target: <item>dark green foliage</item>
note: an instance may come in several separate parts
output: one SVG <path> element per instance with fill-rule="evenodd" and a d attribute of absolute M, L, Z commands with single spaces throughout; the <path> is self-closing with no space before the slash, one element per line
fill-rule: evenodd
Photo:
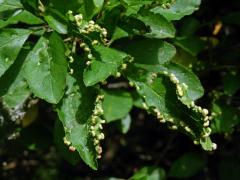
<path fill-rule="evenodd" d="M 0 141 L 4 146 L 10 140 L 20 139 L 16 142 L 27 147 L 29 151 L 39 151 L 38 143 L 23 143 L 26 141 L 33 142 L 34 135 L 29 141 L 25 134 L 33 132 L 39 122 L 51 135 L 51 140 L 46 145 L 54 142 L 59 155 L 74 165 L 82 161 L 94 170 L 105 167 L 98 164 L 98 160 L 104 155 L 102 162 L 107 161 L 115 152 L 115 145 L 109 148 L 101 145 L 101 141 L 106 138 L 112 141 L 104 129 L 112 128 L 122 135 L 131 131 L 131 126 L 135 123 L 139 125 L 146 113 L 159 125 L 181 133 L 196 145 L 200 145 L 201 153 L 186 153 L 175 161 L 170 160 L 168 165 L 169 171 L 164 167 L 154 166 L 137 167 L 135 173 L 130 179 L 135 180 L 155 180 L 171 178 L 190 178 L 203 171 L 207 164 L 207 156 L 202 152 L 216 150 L 217 146 L 211 139 L 211 133 L 218 134 L 225 133 L 226 138 L 234 133 L 240 123 L 239 104 L 238 94 L 240 87 L 238 40 L 231 37 L 235 35 L 235 28 L 239 26 L 239 11 L 232 12 L 216 22 L 211 22 L 212 32 L 204 33 L 209 27 L 208 23 L 203 24 L 197 15 L 188 17 L 200 8 L 201 0 L 81 0 L 76 1 L 38 0 L 0 0 L 0 133 L 3 137 Z M 51 166 L 45 176 L 41 176 L 46 167 L 39 168 L 34 176 L 38 178 L 56 178 L 58 172 Z M 233 167 L 231 163 L 226 164 L 221 163 L 219 169 Z M 46 116 L 38 114 L 42 109 L 47 109 Z M 129 143 L 118 137 L 118 141 L 124 145 Z M 234 179 L 237 171 L 232 170 Z M 226 173 L 222 171 L 221 176 L 226 177 Z M 45 118 L 54 120 L 45 122 Z M 223 27 L 226 32 L 220 32 Z M 136 148 L 140 153 L 141 149 Z"/>

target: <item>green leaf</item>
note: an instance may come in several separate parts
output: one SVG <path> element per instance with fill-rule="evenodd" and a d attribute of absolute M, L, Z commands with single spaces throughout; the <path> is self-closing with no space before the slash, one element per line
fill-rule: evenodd
<path fill-rule="evenodd" d="M 231 74 L 230 73 L 226 74 L 223 78 L 223 84 L 224 92 L 229 95 L 234 95 L 240 88 L 240 74 Z"/>
<path fill-rule="evenodd" d="M 187 52 L 184 50 L 180 48 L 177 48 L 177 52 L 175 56 L 173 57 L 172 62 L 174 62 L 190 69 L 192 69 L 193 66 L 197 64 L 198 60 L 196 56 L 194 56 L 188 52 Z"/>
<path fill-rule="evenodd" d="M 211 124 L 211 126 L 214 134 L 215 133 L 231 133 L 234 131 L 234 127 L 239 124 L 240 124 L 240 112 L 237 108 L 232 105 L 228 105 L 222 102 L 214 102 L 213 105 L 212 110 L 216 115 L 213 120 Z"/>
<path fill-rule="evenodd" d="M 127 116 L 127 115 L 131 109 L 133 104 L 133 100 L 132 99 L 131 94 L 125 91 L 119 90 L 108 90 L 104 91 L 104 99 L 103 104 L 104 116 L 107 122 L 110 122 L 116 120 L 121 119 Z"/>
<path fill-rule="evenodd" d="M 124 47 L 124 51 L 134 57 L 134 62 L 136 63 L 152 65 L 155 64 L 163 64 L 170 61 L 174 56 L 176 53 L 176 49 L 170 44 L 164 41 L 157 39 L 140 39 L 142 40 L 138 40 L 123 42 L 124 44 L 128 44 L 128 46 Z"/>
<path fill-rule="evenodd" d="M 181 84 L 182 87 L 183 85 L 183 83 L 187 85 L 187 87 L 184 94 L 180 99 L 184 104 L 189 105 L 190 105 L 191 102 L 196 100 L 203 96 L 204 92 L 204 90 L 199 79 L 198 78 L 194 73 L 183 66 L 179 65 L 175 63 L 171 63 L 164 66 L 167 68 L 167 72 L 170 73 L 174 74 L 178 79 Z M 182 88 L 184 88 L 183 86 Z"/>
<path fill-rule="evenodd" d="M 150 167 L 144 167 L 139 170 L 136 172 L 134 174 L 130 179 L 131 180 L 165 180 L 166 178 L 166 174 L 164 170 L 164 169 L 158 167 L 152 166 L 148 166 Z"/>
<path fill-rule="evenodd" d="M 24 49 L 19 53 L 18 57 L 15 62 L 6 72 L 0 79 L 0 84 L 2 84 L 2 86 L 0 86 L 0 98 L 4 103 L 5 107 L 12 108 L 22 105 L 30 95 L 30 91 L 26 82 L 24 79 L 23 74 L 23 64 L 28 52 L 30 51 Z"/>
<path fill-rule="evenodd" d="M 106 80 L 109 76 L 114 75 L 118 72 L 118 69 L 124 61 L 124 60 L 127 56 L 128 55 L 124 53 L 117 50 L 99 45 L 98 46 L 94 46 L 95 54 L 94 53 L 95 59 L 91 60 L 91 65 L 85 69 L 84 74 L 84 82 L 86 86 L 91 86 L 99 82 Z"/>
<path fill-rule="evenodd" d="M 57 11 L 53 9 L 50 9 L 45 13 L 44 17 L 45 21 L 49 24 L 50 27 L 56 31 L 61 34 L 67 34 L 67 22 L 65 18 L 62 14 Z"/>
<path fill-rule="evenodd" d="M 146 13 L 142 15 L 137 17 L 140 20 L 145 23 L 146 26 L 149 27 L 149 32 L 145 34 L 146 37 L 153 38 L 163 39 L 164 38 L 173 38 L 175 35 L 176 30 L 175 29 L 172 23 L 166 19 L 161 15 L 159 14 L 150 13 Z"/>
<path fill-rule="evenodd" d="M 19 9 L 23 8 L 22 4 L 21 4 L 20 0 L 0 0 L 0 12 L 6 11 Z"/>
<path fill-rule="evenodd" d="M 157 13 L 162 15 L 167 19 L 171 21 L 174 20 L 178 20 L 187 15 L 189 15 L 193 13 L 194 11 L 198 10 L 199 6 L 201 2 L 201 0 L 177 0 L 171 5 L 172 6 L 168 9 L 158 6 L 151 10 L 152 12 Z"/>
<path fill-rule="evenodd" d="M 74 146 L 79 153 L 84 162 L 92 168 L 96 170 L 97 168 L 96 152 L 92 141 L 92 137 L 90 133 L 91 117 L 94 106 L 95 96 L 96 98 L 96 92 L 91 88 L 86 88 L 81 80 L 81 74 L 79 73 L 73 77 L 68 75 L 67 78 L 67 90 L 65 95 L 58 107 L 58 115 L 64 127 L 66 139 Z M 80 68 L 82 67 L 77 67 Z"/>
<path fill-rule="evenodd" d="M 92 19 L 92 17 L 98 13 L 99 13 L 100 9 L 101 10 L 104 3 L 104 0 L 84 0 L 85 18 L 86 17 L 88 19 Z"/>
<path fill-rule="evenodd" d="M 179 36 L 182 37 L 190 37 L 194 35 L 198 30 L 200 27 L 201 29 L 201 24 L 200 20 L 197 19 L 197 18 L 190 16 L 188 17 L 183 19 L 182 22 L 181 27 L 179 27 L 178 32 L 179 32 Z"/>
<path fill-rule="evenodd" d="M 5 21 L 4 20 L 0 20 L 0 28 L 2 28 L 11 24 L 17 24 L 19 22 L 31 25 L 36 25 L 44 23 L 41 19 L 29 12 L 25 10 L 24 10 L 16 14 L 15 12 L 14 15 L 10 17 Z"/>
<path fill-rule="evenodd" d="M 4 74 L 7 69 L 13 64 L 17 57 L 23 45 L 27 39 L 31 32 L 31 31 L 23 29 L 3 29 L 1 30 L 0 31 L 0 73 L 0 77 Z"/>
<path fill-rule="evenodd" d="M 141 36 L 145 33 L 146 33 L 148 29 L 147 28 L 145 24 L 145 23 L 138 19 L 133 16 L 128 16 L 123 18 L 118 21 L 118 26 L 122 29 L 129 34 L 129 36 L 141 35 Z"/>
<path fill-rule="evenodd" d="M 59 3 L 59 0 L 51 0 L 51 2 L 53 5 L 54 9 L 55 9 L 62 13 L 62 14 L 66 14 L 69 10 L 72 10 L 74 12 L 79 12 L 83 5 L 83 4 L 82 0 L 73 1 L 65 0 L 61 0 L 61 3 Z"/>
<path fill-rule="evenodd" d="M 195 153 L 189 153 L 185 154 L 176 160 L 172 165 L 170 169 L 169 176 L 173 177 L 182 178 L 187 178 L 191 177 L 195 175 L 205 167 L 206 161 L 205 157 L 203 155 Z"/>
<path fill-rule="evenodd" d="M 128 33 L 122 29 L 118 27 L 117 26 L 112 36 L 111 40 L 112 42 L 119 39 L 126 37 L 128 37 Z"/>
<path fill-rule="evenodd" d="M 136 64 L 136 66 L 144 69 L 150 72 L 158 73 L 161 72 L 166 72 L 168 73 L 167 77 L 168 77 L 172 74 L 173 75 L 178 79 L 179 83 L 178 85 L 183 89 L 183 96 L 180 97 L 180 95 L 178 98 L 182 103 L 188 106 L 190 106 L 191 102 L 196 100 L 203 96 L 204 92 L 204 90 L 199 79 L 198 78 L 194 73 L 183 66 L 180 65 L 175 63 L 168 63 L 163 66 L 143 65 Z"/>
<path fill-rule="evenodd" d="M 141 8 L 142 7 L 145 5 L 151 4 L 154 1 L 152 0 L 123 0 L 127 5 L 125 6 L 126 8 L 125 16 L 126 15 L 128 16 L 132 14 L 137 14 L 138 12 Z"/>
<path fill-rule="evenodd" d="M 37 43 L 33 49 L 29 54 L 26 59 L 26 63 L 24 67 L 24 75 L 28 83 L 30 88 L 34 94 L 38 97 L 43 99 L 51 103 L 58 103 L 63 95 L 66 82 L 67 67 L 67 63 L 65 57 L 65 50 L 63 42 L 59 36 L 55 33 L 52 33 L 48 38 L 43 36 L 39 39 Z"/>
<path fill-rule="evenodd" d="M 199 53 L 205 48 L 206 44 L 204 41 L 197 37 L 190 37 L 186 38 L 177 38 L 174 40 L 174 44 L 180 47 L 187 52 L 188 52 L 192 55 L 195 56 L 199 54 L 197 53 Z"/>
<path fill-rule="evenodd" d="M 161 119 L 164 119 L 169 125 L 174 124 L 178 127 L 179 130 L 184 132 L 194 139 L 198 140 L 201 139 L 206 130 L 202 123 L 204 123 L 202 114 L 194 110 L 188 106 L 182 103 L 176 93 L 175 86 L 170 80 L 169 77 L 165 77 L 164 75 L 159 74 L 157 78 L 149 80 L 152 76 L 152 73 L 138 67 L 131 66 L 125 74 L 125 75 L 135 86 L 139 95 L 143 98 L 149 112 L 153 112 L 156 108 L 161 114 Z M 185 130 L 187 125 L 191 131 Z"/>

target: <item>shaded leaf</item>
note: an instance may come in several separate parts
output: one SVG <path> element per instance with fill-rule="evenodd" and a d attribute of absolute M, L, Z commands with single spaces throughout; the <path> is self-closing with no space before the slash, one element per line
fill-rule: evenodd
<path fill-rule="evenodd" d="M 174 44 L 180 47 L 187 52 L 193 55 L 194 56 L 195 56 L 199 53 L 205 48 L 206 44 L 206 43 L 199 38 L 195 37 L 189 37 L 187 38 L 177 38 L 174 40 Z"/>
<path fill-rule="evenodd" d="M 211 124 L 211 128 L 212 126 L 213 133 L 232 133 L 236 125 L 240 124 L 240 111 L 235 107 L 231 105 L 228 105 L 222 102 L 214 102 L 212 108 L 212 112 L 214 112 L 216 116 L 215 116 L 213 121 Z"/>
<path fill-rule="evenodd" d="M 104 99 L 103 104 L 104 116 L 108 123 L 109 122 L 124 118 L 128 114 L 131 109 L 133 104 L 133 100 L 132 99 L 131 94 L 125 91 L 117 90 L 106 90 L 108 91 L 104 91 Z"/>
<path fill-rule="evenodd" d="M 172 165 L 170 169 L 169 176 L 173 177 L 182 178 L 188 178 L 193 176 L 205 167 L 206 161 L 205 157 L 203 155 L 195 153 L 188 153 L 186 154 L 185 154 L 176 160 Z"/>
<path fill-rule="evenodd" d="M 236 93 L 240 88 L 240 74 L 229 74 L 231 73 L 227 74 L 223 77 L 223 84 L 224 92 L 229 95 L 232 95 Z"/>
<path fill-rule="evenodd" d="M 128 41 L 122 43 L 124 44 L 128 44 L 128 46 L 124 47 L 123 46 L 124 51 L 134 57 L 134 62 L 136 63 L 152 65 L 155 64 L 163 64 L 170 61 L 174 56 L 176 52 L 176 49 L 170 44 L 164 41 L 156 39 L 140 39 L 142 40 Z"/>
<path fill-rule="evenodd" d="M 0 84 L 5 84 L 1 86 L 0 87 L 0 98 L 8 108 L 13 108 L 19 106 L 24 103 L 27 98 L 29 97 L 30 93 L 27 83 L 24 79 L 23 74 L 23 64 L 26 57 L 29 51 L 24 49 L 23 48 L 19 54 L 15 62 L 14 63 L 6 72 L 0 79 Z"/>
<path fill-rule="evenodd" d="M 88 19 L 90 19 L 100 11 L 104 3 L 104 0 L 84 0 L 85 18 L 86 17 Z"/>
<path fill-rule="evenodd" d="M 79 156 L 77 152 L 70 152 L 68 148 L 64 143 L 63 139 L 65 135 L 65 133 L 62 125 L 60 121 L 58 120 L 55 121 L 54 132 L 54 142 L 56 145 L 58 153 L 67 161 L 73 165 L 76 165 L 80 160 Z"/>

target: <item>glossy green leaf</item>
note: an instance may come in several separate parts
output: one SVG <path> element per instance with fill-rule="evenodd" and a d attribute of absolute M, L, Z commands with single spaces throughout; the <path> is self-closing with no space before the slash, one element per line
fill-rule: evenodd
<path fill-rule="evenodd" d="M 149 82 L 149 77 L 151 77 L 151 73 L 142 69 L 136 69 L 135 67 L 131 67 L 125 75 L 131 82 L 135 84 L 138 93 L 144 100 L 147 106 L 149 111 L 155 109 L 159 110 L 164 120 L 168 121 L 170 118 L 172 122 L 178 126 L 178 128 L 187 134 L 194 139 L 201 139 L 202 135 L 205 130 L 203 126 L 202 114 L 195 111 L 181 102 L 177 96 L 176 91 L 174 86 L 176 86 L 171 82 L 170 82 L 169 78 L 162 75 L 155 79 Z M 189 126 L 191 130 L 190 132 L 185 132 L 185 126 Z M 182 125 L 184 121 L 184 127 Z"/>
<path fill-rule="evenodd" d="M 175 35 L 175 31 L 176 31 L 172 23 L 166 19 L 162 15 L 158 14 L 150 13 L 146 13 L 138 17 L 138 19 L 145 23 L 146 26 L 149 27 L 149 32 L 145 34 L 146 37 L 153 38 L 163 39 L 164 38 L 173 38 Z"/>
<path fill-rule="evenodd" d="M 46 13 L 46 15 L 44 17 L 45 20 L 51 28 L 61 34 L 67 34 L 67 22 L 65 18 L 62 14 L 57 11 L 53 9 L 49 9 Z"/>
<path fill-rule="evenodd" d="M 17 57 L 23 45 L 27 39 L 31 32 L 31 31 L 23 29 L 4 29 L 0 30 L 0 73 L 0 77 L 4 74 L 7 69 L 13 64 Z"/>
<path fill-rule="evenodd" d="M 168 73 L 167 77 L 168 77 L 172 74 L 173 75 L 178 79 L 179 83 L 178 85 L 181 86 L 184 91 L 182 97 L 178 97 L 180 101 L 184 104 L 188 106 L 192 103 L 191 102 L 196 100 L 203 96 L 204 92 L 204 90 L 199 79 L 198 78 L 194 73 L 183 66 L 180 65 L 175 63 L 169 63 L 162 66 L 160 66 L 154 65 L 156 66 L 150 65 L 142 65 L 136 64 L 136 66 L 147 70 L 147 71 L 157 73 L 166 72 Z"/>
<path fill-rule="evenodd" d="M 168 9 L 158 6 L 151 10 L 152 12 L 157 13 L 162 15 L 167 19 L 171 21 L 174 20 L 178 20 L 187 15 L 189 15 L 193 13 L 194 11 L 198 10 L 199 6 L 201 2 L 201 0 L 176 0 L 170 7 L 169 9 Z"/>
<path fill-rule="evenodd" d="M 30 88 L 34 94 L 38 97 L 43 99 L 51 103 L 58 103 L 63 95 L 66 82 L 67 67 L 67 63 L 65 57 L 65 50 L 64 45 L 60 37 L 56 33 L 52 33 L 48 38 L 44 36 L 40 38 L 35 46 L 32 50 L 27 57 L 26 62 L 24 69 L 25 70 L 24 75 L 28 83 Z"/>
<path fill-rule="evenodd" d="M 142 7 L 145 5 L 151 4 L 154 1 L 152 0 L 122 0 L 127 4 L 126 7 L 126 11 L 125 13 L 127 16 L 133 14 L 137 14 L 138 12 L 141 8 Z"/>
<path fill-rule="evenodd" d="M 67 90 L 65 95 L 58 107 L 58 115 L 64 127 L 66 139 L 71 142 L 71 145 L 74 146 L 79 153 L 84 162 L 92 168 L 96 170 L 97 168 L 96 152 L 92 140 L 92 136 L 90 133 L 91 117 L 94 106 L 95 96 L 96 98 L 96 92 L 90 88 L 86 88 L 82 82 L 80 72 L 73 77 L 68 75 L 67 78 Z"/>
<path fill-rule="evenodd" d="M 124 53 L 111 48 L 106 47 L 99 45 L 98 46 L 94 46 L 95 53 L 94 54 L 95 58 L 91 61 L 91 65 L 85 69 L 84 74 L 84 82 L 86 86 L 91 86 L 99 82 L 106 80 L 109 76 L 114 75 L 118 72 L 118 69 L 124 61 L 124 60 L 127 56 L 128 55 Z"/>
<path fill-rule="evenodd" d="M 184 94 L 180 99 L 184 104 L 189 105 L 191 102 L 196 100 L 203 96 L 204 92 L 204 90 L 199 79 L 198 78 L 193 72 L 182 66 L 178 64 L 172 63 L 165 65 L 166 69 L 167 67 L 167 72 L 174 74 L 177 77 L 181 84 L 183 84 L 183 83 L 187 85 L 187 87 Z"/>
<path fill-rule="evenodd" d="M 163 168 L 152 166 L 148 166 L 150 167 L 144 167 L 140 169 L 136 172 L 134 174 L 130 179 L 131 180 L 165 180 L 166 178 L 166 174 L 164 170 L 165 169 L 161 169 Z"/>
<path fill-rule="evenodd" d="M 32 25 L 36 25 L 44 23 L 41 19 L 29 12 L 25 10 L 24 10 L 20 12 L 16 14 L 16 13 L 12 16 L 8 18 L 8 19 L 4 21 L 5 20 L 0 20 L 0 28 L 2 28 L 11 24 L 17 24 L 19 22 L 26 24 Z"/>
<path fill-rule="evenodd" d="M 108 123 L 109 122 L 116 120 L 121 119 L 127 116 L 127 115 L 131 109 L 133 104 L 133 100 L 132 99 L 131 94 L 125 91 L 117 90 L 106 90 L 108 91 L 104 91 L 104 99 L 103 104 L 104 116 Z"/>
<path fill-rule="evenodd" d="M 169 176 L 173 177 L 182 178 L 188 178 L 193 176 L 203 169 L 205 167 L 206 161 L 205 157 L 203 155 L 195 153 L 189 153 L 185 154 L 176 160 L 172 165 L 169 172 Z"/>
<path fill-rule="evenodd" d="M 6 11 L 19 9 L 23 8 L 22 4 L 21 4 L 20 0 L 0 0 L 0 12 Z"/>

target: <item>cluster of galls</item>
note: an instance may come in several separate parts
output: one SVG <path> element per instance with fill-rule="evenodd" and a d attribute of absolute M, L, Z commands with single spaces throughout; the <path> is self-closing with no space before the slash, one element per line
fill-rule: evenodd
<path fill-rule="evenodd" d="M 100 34 L 101 40 L 105 43 L 107 43 L 107 38 L 106 40 L 107 34 L 107 30 L 94 22 L 93 20 L 88 21 L 88 22 L 83 20 L 83 15 L 81 14 L 73 15 L 73 12 L 69 10 L 67 14 L 70 21 L 75 22 L 78 29 L 81 34 L 89 34 L 93 32 L 96 32 Z"/>
<path fill-rule="evenodd" d="M 101 119 L 102 114 L 103 116 L 102 101 L 105 95 L 98 95 L 95 102 L 95 107 L 93 111 L 93 113 L 91 117 L 91 122 L 90 131 L 93 138 L 93 142 L 95 147 L 95 149 L 97 153 L 97 158 L 101 158 L 102 150 L 102 148 L 99 142 L 105 138 L 103 131 L 102 133 L 103 125 L 105 122 L 105 120 Z"/>
<path fill-rule="evenodd" d="M 75 23 L 77 27 L 80 34 L 88 35 L 94 32 L 99 33 L 100 37 L 101 40 L 103 44 L 108 44 L 107 35 L 108 34 L 106 29 L 97 24 L 92 20 L 88 21 L 83 20 L 83 15 L 81 14 L 73 15 L 73 13 L 72 11 L 68 11 L 67 15 L 68 15 L 69 20 Z M 87 67 L 88 66 L 91 64 L 91 60 L 94 59 L 91 49 L 88 44 L 82 41 L 80 44 L 80 48 L 88 55 L 85 56 L 89 59 L 88 60 L 86 63 Z M 91 44 L 94 45 L 100 44 L 100 43 L 97 39 L 93 40 Z"/>
<path fill-rule="evenodd" d="M 74 57 L 73 59 L 72 52 L 69 50 L 68 49 L 65 53 L 65 56 L 67 56 L 69 61 L 69 63 L 73 63 L 74 61 Z M 72 74 L 74 73 L 74 71 L 71 67 L 69 73 Z"/>
<path fill-rule="evenodd" d="M 72 145 L 71 146 L 71 142 L 65 137 L 63 139 L 64 144 L 68 146 L 69 150 L 69 151 L 73 152 L 77 149 Z"/>
<path fill-rule="evenodd" d="M 175 1 L 176 0 L 170 0 L 169 2 L 165 3 L 164 3 L 160 6 L 164 9 L 169 9 L 171 6 Z"/>
<path fill-rule="evenodd" d="M 87 53 L 88 62 L 87 60 L 86 64 L 88 67 L 91 63 L 91 60 L 94 58 L 90 48 L 86 43 L 82 42 L 81 44 L 80 42 L 80 48 L 82 48 L 83 49 L 85 53 Z M 93 40 L 92 43 L 92 45 L 95 45 L 100 43 L 96 40 Z"/>
<path fill-rule="evenodd" d="M 208 116 L 209 112 L 208 110 L 196 105 L 193 100 L 188 107 L 189 108 L 191 108 L 194 112 L 199 113 L 201 114 L 203 122 L 203 128 L 202 139 L 205 139 L 210 136 L 211 132 L 210 124 L 210 120 L 212 120 L 214 115 L 214 114 L 209 115 Z M 183 97 L 188 87 L 185 83 L 180 83 L 179 79 L 172 73 L 169 74 L 167 71 L 164 71 L 163 74 L 168 75 L 170 79 L 170 81 L 176 85 L 176 88 L 177 94 L 179 97 L 179 98 Z M 184 127 L 185 131 L 191 134 L 193 133 L 191 129 L 187 126 L 186 127 L 184 122 L 180 122 L 180 126 Z M 213 147 L 211 148 L 216 149 L 216 147 L 217 147 L 215 143 L 213 143 Z M 197 140 L 194 141 L 195 144 L 199 144 L 199 141 Z"/>

